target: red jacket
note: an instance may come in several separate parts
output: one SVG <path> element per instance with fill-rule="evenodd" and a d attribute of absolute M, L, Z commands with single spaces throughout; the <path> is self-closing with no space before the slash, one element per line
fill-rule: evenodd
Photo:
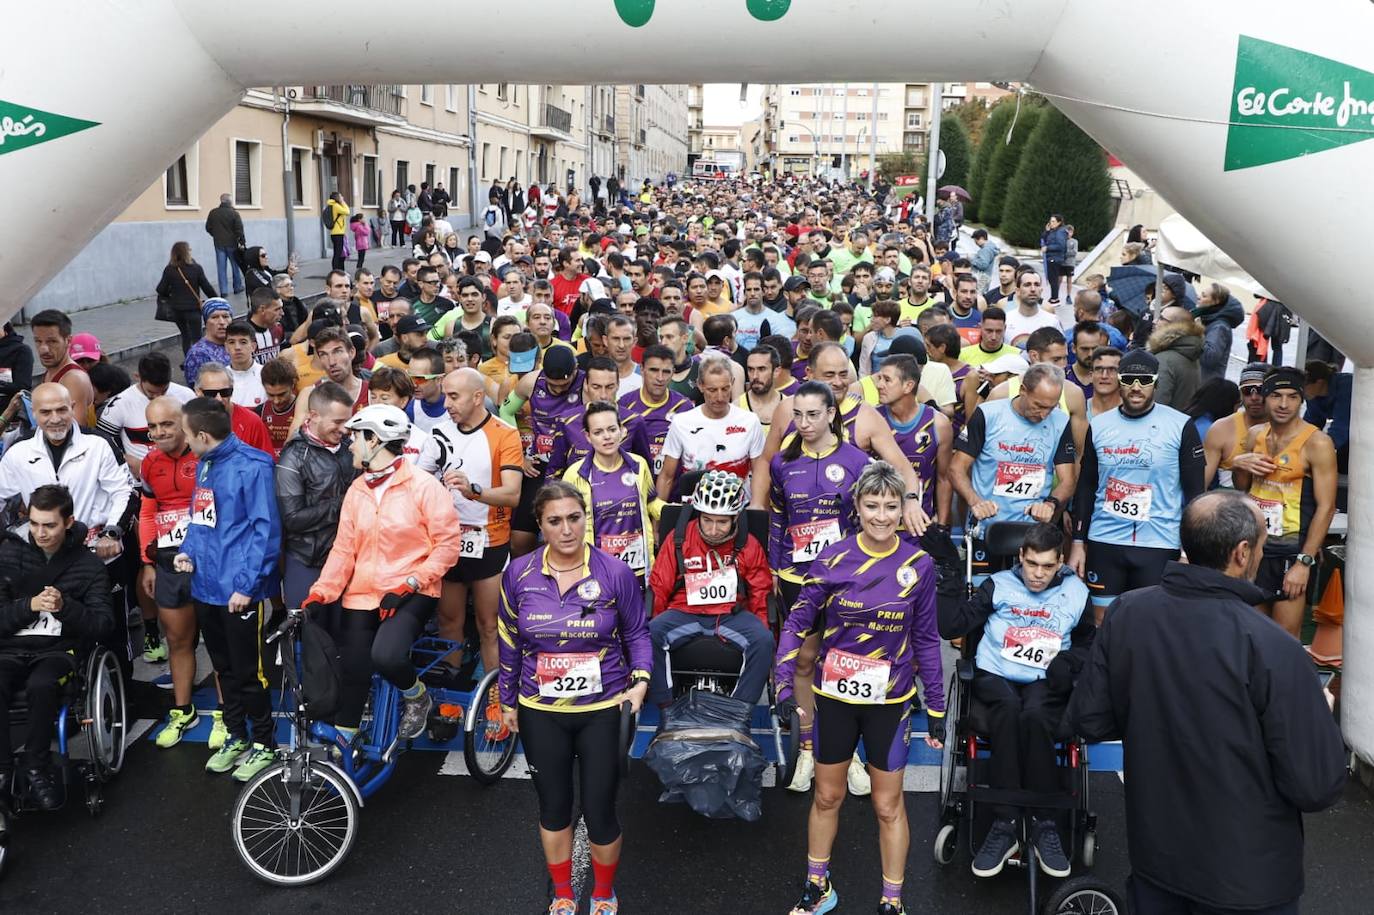
<path fill-rule="evenodd" d="M 768 626 L 767 599 L 772 587 L 772 576 L 764 550 L 753 536 L 748 537 L 742 550 L 736 555 L 734 534 L 724 543 L 711 548 L 701 537 L 698 523 L 691 523 L 686 530 L 683 547 L 683 563 L 685 573 L 701 572 L 733 565 L 743 581 L 738 584 L 740 600 L 747 600 L 747 608 Z M 669 609 L 714 616 L 731 613 L 737 605 L 733 602 L 690 606 L 687 601 L 685 581 L 679 581 L 675 537 L 670 533 L 661 545 L 649 578 L 655 614 Z"/>
<path fill-rule="evenodd" d="M 232 405 L 231 420 L 232 431 L 241 441 L 266 453 L 275 460 L 276 452 L 272 442 L 271 436 L 261 418 L 251 409 L 235 404 Z"/>

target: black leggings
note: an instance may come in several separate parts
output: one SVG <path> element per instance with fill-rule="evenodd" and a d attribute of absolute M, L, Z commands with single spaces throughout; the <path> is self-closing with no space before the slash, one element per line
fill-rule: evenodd
<path fill-rule="evenodd" d="M 333 617 L 327 626 L 336 643 L 343 671 L 342 693 L 334 724 L 345 727 L 357 727 L 360 722 L 374 669 L 400 690 L 408 689 L 416 682 L 416 672 L 410 657 L 410 649 L 437 606 L 437 599 L 421 594 L 412 594 L 401 603 L 394 615 L 382 623 L 377 612 L 342 608 L 336 603 L 328 611 Z"/>
<path fill-rule="evenodd" d="M 245 740 L 250 739 L 269 748 L 275 747 L 270 694 L 264 668 L 263 644 L 265 620 L 261 603 L 257 601 L 242 613 L 231 613 L 226 606 L 206 604 L 197 600 L 194 604 L 199 629 L 219 681 L 223 702 L 223 722 L 232 737 Z"/>
<path fill-rule="evenodd" d="M 202 314 L 198 311 L 178 310 L 174 312 L 176 325 L 179 331 L 181 348 L 184 356 L 189 350 L 201 337 L 203 333 Z"/>
<path fill-rule="evenodd" d="M 588 712 L 555 712 L 538 710 L 519 705 L 518 710 L 519 734 L 538 795 L 541 827 L 553 833 L 571 826 L 573 802 L 573 761 L 577 758 L 581 808 L 591 844 L 605 846 L 615 842 L 622 835 L 615 808 L 616 793 L 619 779 L 619 709 L 614 707 Z"/>
<path fill-rule="evenodd" d="M 396 221 L 394 220 L 390 222 L 391 232 L 391 238 L 390 243 L 393 247 L 403 245 L 405 238 L 404 228 L 406 224 L 404 220 Z"/>
<path fill-rule="evenodd" d="M 346 264 L 346 260 L 344 255 L 345 239 L 343 234 L 331 235 L 331 239 L 333 254 L 331 263 L 332 269 L 341 271 L 345 270 Z"/>

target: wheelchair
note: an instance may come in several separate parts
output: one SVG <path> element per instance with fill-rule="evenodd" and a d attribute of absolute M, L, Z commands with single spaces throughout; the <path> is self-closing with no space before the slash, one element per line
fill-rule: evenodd
<path fill-rule="evenodd" d="M 660 661 L 666 665 L 666 676 L 673 700 L 694 689 L 730 696 L 743 671 L 745 658 L 741 648 L 713 636 L 703 635 L 686 641 L 670 649 Z M 774 708 L 775 697 L 771 679 L 768 685 L 769 715 L 775 761 L 775 785 L 782 788 L 791 782 L 800 748 L 801 727 L 798 714 L 793 712 L 789 721 L 780 721 Z M 688 505 L 670 504 L 664 506 L 660 518 L 658 543 L 685 532 L 695 514 Z M 763 510 L 745 510 L 744 521 L 749 534 L 766 546 L 768 533 L 768 515 Z M 782 613 L 775 596 L 769 595 L 769 627 L 776 643 L 782 628 Z M 681 490 L 690 494 L 700 474 L 684 474 Z"/>
<path fill-rule="evenodd" d="M 948 714 L 940 772 L 938 830 L 932 847 L 936 863 L 947 866 L 957 857 L 960 830 L 966 833 L 969 855 L 975 855 L 991 824 L 994 805 L 1052 810 L 1069 861 L 1091 869 L 1095 858 L 1097 818 L 1090 805 L 1088 748 L 1084 740 L 1075 737 L 1057 742 L 1055 753 L 1060 775 L 1060 791 L 1047 793 L 994 788 L 987 783 L 990 754 L 985 714 L 970 692 L 975 673 L 974 660 L 981 630 L 964 635 L 960 655 L 946 695 Z M 1118 915 L 1125 912 L 1125 905 L 1113 889 L 1092 877 L 1072 876 L 1059 885 L 1042 910 L 1047 915 Z M 988 525 L 984 540 L 987 557 L 995 563 L 1015 555 L 1031 524 L 1006 522 Z M 1038 880 L 1043 879 L 1029 835 L 1028 816 L 1021 816 L 1020 851 L 1007 862 L 1013 867 L 1023 867 L 1027 873 L 1029 912 L 1040 915 Z M 965 535 L 968 594 L 973 595 L 974 530 Z"/>
<path fill-rule="evenodd" d="M 63 687 L 63 699 L 56 718 L 57 753 L 54 762 L 59 771 L 64 808 L 78 788 L 87 811 L 93 818 L 103 811 L 104 787 L 122 768 L 125 753 L 127 721 L 125 686 L 116 654 L 103 645 L 92 645 L 79 660 Z M 15 748 L 23 742 L 27 721 L 27 696 L 20 689 L 8 710 Z M 36 809 L 27 804 L 27 786 L 22 768 L 17 766 L 11 787 L 10 809 L 18 816 Z M 10 832 L 0 827 L 0 869 L 4 865 Z"/>

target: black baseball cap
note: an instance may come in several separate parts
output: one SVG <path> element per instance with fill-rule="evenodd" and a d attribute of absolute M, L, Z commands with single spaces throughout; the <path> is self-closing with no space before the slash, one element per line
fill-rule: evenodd
<path fill-rule="evenodd" d="M 562 380 L 571 377 L 576 369 L 576 361 L 574 353 L 569 347 L 556 344 L 549 347 L 544 354 L 543 363 L 543 373 L 545 377 L 554 380 Z"/>
<path fill-rule="evenodd" d="M 788 292 L 792 291 L 796 291 L 807 288 L 809 284 L 806 279 L 800 276 L 792 275 L 783 283 L 783 290 Z"/>
<path fill-rule="evenodd" d="M 432 328 L 422 317 L 412 314 L 401 317 L 397 322 L 396 329 L 396 334 L 417 333 L 426 333 Z"/>

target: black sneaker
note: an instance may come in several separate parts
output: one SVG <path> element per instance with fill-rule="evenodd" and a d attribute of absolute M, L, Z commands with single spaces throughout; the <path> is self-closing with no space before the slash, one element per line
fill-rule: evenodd
<path fill-rule="evenodd" d="M 1031 836 L 1041 869 L 1048 875 L 1062 878 L 1070 876 L 1071 866 L 1063 847 L 1054 820 L 1037 818 L 1033 822 Z"/>
<path fill-rule="evenodd" d="M 1010 819 L 1000 819 L 994 821 L 972 864 L 972 872 L 979 877 L 993 877 L 1001 872 L 1007 860 L 1014 856 L 1019 849 L 1016 822 Z"/>
<path fill-rule="evenodd" d="M 44 766 L 27 768 L 25 775 L 28 786 L 28 798 L 31 805 L 40 810 L 48 811 L 56 809 L 61 806 L 61 795 L 48 767 Z"/>
<path fill-rule="evenodd" d="M 878 915 L 906 915 L 904 907 L 898 906 L 890 902 L 884 901 L 878 905 Z"/>
<path fill-rule="evenodd" d="M 827 879 L 825 888 L 808 879 L 804 883 L 804 887 L 801 899 L 790 909 L 790 915 L 823 915 L 835 909 L 838 904 L 838 894 Z"/>

